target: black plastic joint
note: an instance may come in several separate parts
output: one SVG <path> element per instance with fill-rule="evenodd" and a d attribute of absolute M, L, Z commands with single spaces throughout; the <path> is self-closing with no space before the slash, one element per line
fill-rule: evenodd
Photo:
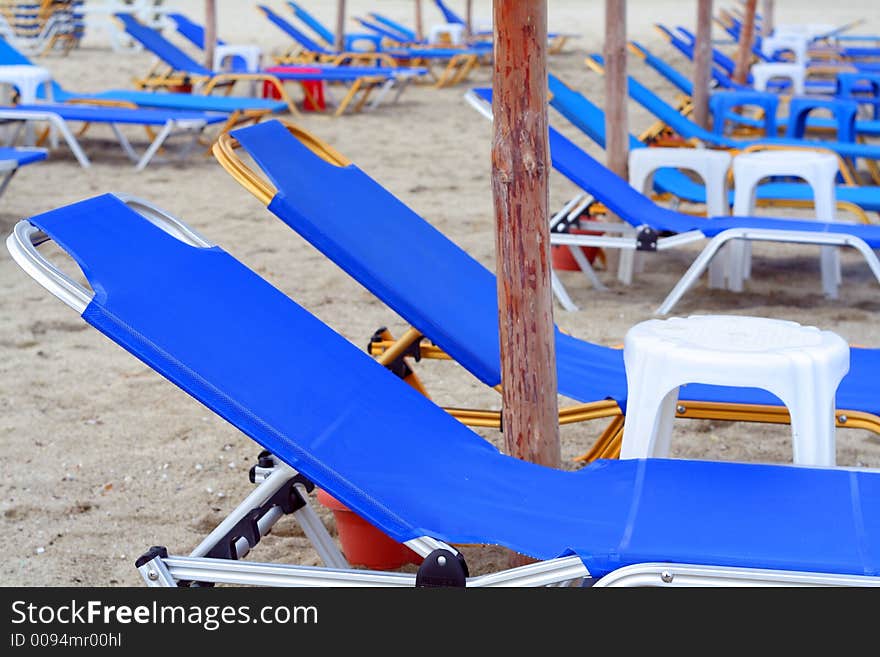
<path fill-rule="evenodd" d="M 151 546 L 149 550 L 140 556 L 135 562 L 136 568 L 139 568 L 157 558 L 164 559 L 168 557 L 168 552 L 166 547 L 162 546 Z"/>
<path fill-rule="evenodd" d="M 452 587 L 461 588 L 465 587 L 468 574 L 468 567 L 461 553 L 454 553 L 446 549 L 436 549 L 427 556 L 419 568 L 416 577 L 416 588 L 431 588 Z"/>
<path fill-rule="evenodd" d="M 650 226 L 642 226 L 637 229 L 636 240 L 637 244 L 636 249 L 638 251 L 657 251 L 657 244 L 659 236 L 658 232 Z"/>

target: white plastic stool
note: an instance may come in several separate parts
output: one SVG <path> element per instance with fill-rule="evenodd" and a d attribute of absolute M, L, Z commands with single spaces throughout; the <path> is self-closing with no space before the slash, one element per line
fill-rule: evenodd
<path fill-rule="evenodd" d="M 429 44 L 445 44 L 458 46 L 465 44 L 465 26 L 461 24 L 453 23 L 433 25 L 429 32 Z"/>
<path fill-rule="evenodd" d="M 789 50 L 794 53 L 794 62 L 798 64 L 806 66 L 808 59 L 808 53 L 809 37 L 802 34 L 775 34 L 762 39 L 761 46 L 762 53 L 767 57 L 772 57 L 775 52 Z"/>
<path fill-rule="evenodd" d="M 262 52 L 259 46 L 251 45 L 246 45 L 224 44 L 215 46 L 213 69 L 215 71 L 222 71 L 226 60 L 235 57 L 241 57 L 245 62 L 247 73 L 254 73 L 259 72 L 261 65 Z"/>
<path fill-rule="evenodd" d="M 805 180 L 812 188 L 817 221 L 833 222 L 836 217 L 836 176 L 838 172 L 838 161 L 835 154 L 802 150 L 768 150 L 741 154 L 735 157 L 733 163 L 735 192 L 734 197 L 734 216 L 749 216 L 755 213 L 758 183 L 768 176 L 785 175 L 797 176 Z M 823 246 L 821 253 L 822 284 L 824 293 L 831 298 L 837 298 L 841 274 L 838 247 Z M 741 255 L 730 255 L 729 262 L 728 281 L 731 291 L 743 291 L 743 278 L 748 278 L 750 268 L 748 252 L 742 243 L 734 245 Z"/>
<path fill-rule="evenodd" d="M 680 386 L 688 383 L 757 388 L 769 391 L 783 402 L 791 416 L 794 463 L 815 466 L 835 466 L 835 394 L 840 382 L 849 369 L 849 347 L 838 334 L 788 321 L 740 316 L 693 316 L 666 320 L 649 320 L 632 327 L 625 337 L 624 356 L 628 386 L 627 409 L 620 458 L 667 457 Z"/>
<path fill-rule="evenodd" d="M 707 213 L 709 217 L 729 215 L 729 205 L 727 175 L 732 158 L 727 152 L 704 149 L 671 148 L 651 147 L 631 150 L 629 156 L 629 176 L 631 186 L 642 193 L 648 194 L 652 191 L 654 174 L 660 168 L 671 167 L 693 171 L 701 177 L 705 184 Z M 618 279 L 625 284 L 631 284 L 634 267 L 634 251 L 624 249 L 621 253 Z M 718 254 L 710 266 L 709 283 L 710 288 L 719 288 L 724 286 L 725 267 L 724 254 Z"/>
<path fill-rule="evenodd" d="M 792 90 L 794 94 L 801 95 L 805 93 L 806 70 L 804 64 L 794 63 L 770 62 L 772 63 L 759 63 L 751 65 L 752 85 L 756 91 L 766 91 L 768 83 L 771 79 L 784 78 L 792 81 Z"/>

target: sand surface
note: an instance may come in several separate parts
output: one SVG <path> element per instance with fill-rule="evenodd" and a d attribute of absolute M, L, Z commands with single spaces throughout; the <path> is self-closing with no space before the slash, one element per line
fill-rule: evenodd
<path fill-rule="evenodd" d="M 132 561 L 150 545 L 165 544 L 175 553 L 187 553 L 251 488 L 246 475 L 259 450 L 255 444 L 89 327 L 20 271 L 3 250 L 0 254 L 0 472 L 0 583 L 7 585 L 134 585 L 140 582 Z M 95 166 L 84 171 L 64 148 L 56 149 L 48 162 L 21 170 L 0 203 L 0 234 L 7 235 L 17 220 L 99 193 L 119 190 L 144 197 L 186 220 L 359 346 L 382 324 L 399 333 L 406 324 L 278 220 L 227 175 L 212 158 L 196 154 L 184 164 L 159 164 L 137 174 L 104 128 L 96 128 L 82 141 Z M 398 105 L 340 119 L 306 114 L 299 122 L 338 149 L 484 264 L 493 269 L 494 247 L 489 155 L 491 126 L 462 101 L 466 86 L 439 91 L 425 86 L 410 88 Z M 845 253 L 840 299 L 831 301 L 821 295 L 817 251 L 811 247 L 758 247 L 746 294 L 710 291 L 702 283 L 677 307 L 677 313 L 736 313 L 789 319 L 833 330 L 851 342 L 879 348 L 880 291 L 862 260 Z M 561 328 L 595 343 L 618 344 L 631 325 L 648 318 L 694 257 L 693 248 L 651 256 L 633 285 L 625 288 L 607 272 L 600 273 L 609 290 L 597 293 L 576 273 L 561 274 L 580 312 L 555 311 Z M 765 462 L 789 462 L 792 449 L 788 427 L 680 420 L 675 427 L 673 454 L 680 457 Z M 38 58 L 66 88 L 81 91 L 127 86 L 153 62 L 145 53 L 112 53 L 104 34 L 94 33 L 69 56 L 50 55 Z M 583 65 L 584 55 L 602 49 L 603 12 L 601 2 L 550 0 L 550 28 L 582 35 L 551 61 L 551 70 L 601 103 L 603 82 Z M 689 71 L 689 67 L 652 30 L 654 21 L 693 26 L 695 3 L 666 0 L 630 0 L 629 34 Z M 499 397 L 452 363 L 423 363 L 417 368 L 436 400 L 448 405 L 498 407 Z M 246 2 L 223 0 L 220 4 L 220 34 L 229 42 L 260 44 L 268 52 L 283 52 L 287 40 Z M 826 2 L 777 1 L 778 20 L 842 23 L 867 16 L 864 32 L 880 33 L 880 11 L 875 1 L 838 3 L 830 16 Z M 284 519 L 253 556 L 260 560 L 316 564 L 318 559 L 292 521 Z M 844 465 L 880 467 L 880 440 L 863 430 L 838 431 L 838 461 Z M 566 467 L 597 438 L 603 423 L 566 427 L 562 432 Z M 675 91 L 635 60 L 631 72 L 671 101 Z M 551 206 L 558 209 L 576 190 L 555 171 L 551 179 Z M 383 12 L 411 24 L 412 2 L 382 0 Z M 598 149 L 553 112 L 552 123 L 596 155 Z M 477 571 L 492 568 L 499 555 L 489 549 L 472 556 Z M 650 125 L 651 118 L 632 104 L 629 119 L 633 133 Z M 308 2 L 321 18 L 332 24 L 335 2 Z M 375 1 L 350 0 L 351 14 L 360 14 L 377 5 Z M 198 17 L 199 0 L 168 2 Z M 488 84 L 492 70 L 484 67 L 473 75 L 474 84 Z M 489 18 L 489 1 L 475 2 L 477 17 Z M 439 18 L 431 6 L 426 8 L 428 25 Z M 142 131 L 125 131 L 142 146 Z M 485 438 L 498 442 L 499 433 L 485 430 Z"/>

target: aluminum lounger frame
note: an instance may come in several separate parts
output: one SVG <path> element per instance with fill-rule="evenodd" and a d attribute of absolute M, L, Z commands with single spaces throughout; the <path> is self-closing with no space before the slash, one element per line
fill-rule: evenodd
<path fill-rule="evenodd" d="M 252 474 L 257 486 L 188 556 L 170 556 L 164 548 L 154 547 L 139 558 L 135 564 L 146 585 L 152 587 L 174 587 L 196 583 L 285 586 L 410 587 L 418 585 L 418 575 L 413 574 L 352 569 L 309 504 L 305 491 L 309 483 L 287 464 L 266 455 Z M 475 577 L 466 577 L 465 587 L 601 586 L 742 586 L 746 585 L 823 586 L 880 586 L 879 577 L 810 572 L 687 564 L 642 563 L 613 570 L 602 578 L 594 579 L 579 556 L 565 556 Z M 48 236 L 28 221 L 20 221 L 7 240 L 7 248 L 18 265 L 47 290 L 79 314 L 83 314 L 92 299 L 92 292 L 65 274 L 38 251 L 36 247 L 50 240 Z M 293 514 L 325 564 L 321 567 L 240 561 L 286 512 Z M 149 203 L 130 196 L 119 196 L 127 205 L 174 237 L 196 248 L 211 248 L 212 244 L 187 225 Z M 406 545 L 429 563 L 458 555 L 457 548 L 428 536 L 407 540 Z M 299 501 L 296 510 L 284 509 L 276 494 L 283 491 Z M 225 558 L 207 557 L 217 545 L 228 552 Z M 234 530 L 244 522 L 253 529 L 252 533 L 237 535 Z"/>
<path fill-rule="evenodd" d="M 623 411 L 615 400 L 605 399 L 575 404 L 559 409 L 559 424 L 568 424 L 605 419 L 610 419 L 591 449 L 576 460 L 587 462 L 600 458 L 618 458 L 620 449 L 624 420 Z M 790 416 L 787 408 L 780 406 L 687 400 L 679 402 L 676 409 L 676 418 L 779 424 L 790 424 Z M 425 336 L 412 326 L 396 339 L 386 330 L 377 332 L 369 346 L 370 353 L 384 366 L 395 369 L 408 358 L 450 360 L 449 356 L 439 348 L 425 341 Z M 213 148 L 216 159 L 232 177 L 267 207 L 275 196 L 276 191 L 272 184 L 246 164 L 235 151 L 241 146 L 231 134 L 225 134 L 218 139 Z M 447 408 L 446 411 L 468 426 L 501 429 L 501 415 L 499 411 L 483 409 Z M 861 429 L 880 434 L 880 417 L 864 411 L 837 409 L 835 416 L 836 427 Z M 313 151 L 329 162 L 343 167 L 350 161 L 330 146 L 307 132 L 291 124 L 286 124 L 288 129 Z M 410 368 L 405 368 L 404 379 L 422 393 L 429 396 L 417 375 Z"/>
<path fill-rule="evenodd" d="M 151 162 L 165 142 L 171 137 L 178 134 L 189 134 L 193 139 L 182 152 L 181 157 L 188 155 L 195 146 L 201 133 L 207 125 L 206 121 L 201 119 L 168 119 L 144 152 L 139 155 L 115 122 L 109 124 L 126 155 L 135 163 L 135 169 L 140 172 Z M 33 121 L 48 122 L 53 130 L 60 134 L 83 168 L 90 168 L 91 162 L 61 115 L 49 110 L 20 110 L 12 108 L 0 108 L 0 121 L 19 121 L 19 126 L 12 134 L 7 143 L 11 144 L 18 138 L 27 123 Z"/>

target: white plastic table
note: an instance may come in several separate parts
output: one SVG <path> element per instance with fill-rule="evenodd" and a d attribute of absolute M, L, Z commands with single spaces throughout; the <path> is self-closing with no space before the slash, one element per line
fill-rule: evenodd
<path fill-rule="evenodd" d="M 19 103 L 24 104 L 35 104 L 40 85 L 45 85 L 45 99 L 49 101 L 53 99 L 51 80 L 51 74 L 46 68 L 30 65 L 11 65 L 7 66 L 0 66 L 0 84 L 5 84 L 13 86 L 19 90 Z M 25 145 L 32 146 L 35 142 L 35 136 L 32 127 L 28 124 L 25 131 L 24 140 Z"/>
<path fill-rule="evenodd" d="M 745 153 L 736 156 L 733 161 L 734 183 L 734 215 L 749 216 L 754 214 L 756 207 L 757 189 L 761 180 L 771 176 L 797 176 L 807 182 L 812 189 L 817 221 L 832 222 L 836 220 L 836 176 L 839 170 L 837 157 L 832 153 L 795 149 L 791 150 L 770 150 Z M 838 247 L 824 246 L 822 250 L 821 263 L 823 292 L 830 298 L 837 298 L 840 279 L 840 266 Z M 748 278 L 750 267 L 748 249 L 740 249 L 741 256 L 731 256 L 728 274 L 729 288 L 741 292 L 744 278 Z"/>
<path fill-rule="evenodd" d="M 650 194 L 653 186 L 654 175 L 658 169 L 670 167 L 692 171 L 702 177 L 706 191 L 706 205 L 707 213 L 710 217 L 727 216 L 730 212 L 727 176 L 732 159 L 729 153 L 718 150 L 655 147 L 634 149 L 629 153 L 629 181 L 632 187 L 644 194 Z M 726 254 L 720 254 L 711 262 L 709 274 L 709 288 L 723 288 L 726 268 Z M 633 251 L 622 251 L 619 264 L 618 278 L 625 284 L 631 284 L 635 263 L 635 255 Z"/>
<path fill-rule="evenodd" d="M 254 45 L 219 44 L 215 48 L 213 67 L 213 71 L 222 71 L 226 60 L 233 57 L 240 57 L 244 60 L 248 74 L 259 72 L 262 55 L 261 47 Z"/>
<path fill-rule="evenodd" d="M 783 320 L 751 317 L 706 315 L 641 322 L 629 330 L 625 338 L 624 357 L 628 385 L 627 408 L 620 458 L 667 457 L 680 386 L 687 383 L 701 383 L 724 386 L 757 388 L 769 391 L 781 400 L 791 413 L 794 463 L 815 466 L 835 465 L 835 394 L 840 382 L 849 369 L 850 355 L 848 344 L 836 333 Z"/>
<path fill-rule="evenodd" d="M 769 80 L 777 78 L 783 78 L 791 81 L 793 94 L 801 95 L 805 94 L 806 69 L 803 63 L 793 63 L 771 62 L 769 63 L 756 63 L 751 66 L 750 71 L 753 80 L 752 85 L 756 91 L 766 91 Z"/>

